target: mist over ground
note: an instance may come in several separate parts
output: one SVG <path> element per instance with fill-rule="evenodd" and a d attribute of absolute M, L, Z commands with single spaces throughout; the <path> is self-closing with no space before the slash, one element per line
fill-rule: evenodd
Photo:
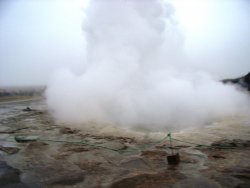
<path fill-rule="evenodd" d="M 75 74 L 81 75 L 85 69 L 86 59 L 86 37 L 81 28 L 87 14 L 82 10 L 87 8 L 88 0 L 38 0 L 34 1 L 28 0 L 0 0 L 0 87 L 9 86 L 28 86 L 47 85 L 51 76 L 57 70 L 63 67 L 67 68 Z M 238 77 L 246 74 L 250 68 L 249 58 L 250 40 L 250 25 L 249 21 L 250 13 L 250 2 L 247 0 L 205 0 L 201 1 L 197 0 L 172 0 L 171 3 L 174 7 L 171 14 L 180 30 L 185 55 L 189 57 L 189 64 L 186 62 L 181 64 L 209 73 L 220 79 Z M 140 6 L 143 6 L 143 0 Z"/>
<path fill-rule="evenodd" d="M 203 124 L 208 121 L 242 114 L 247 115 L 249 108 L 249 94 L 229 85 L 225 85 L 219 81 L 220 76 L 241 68 L 239 64 L 232 63 L 231 59 L 241 62 L 244 68 L 250 66 L 246 63 L 249 59 L 245 53 L 244 59 L 242 59 L 237 40 L 249 39 L 236 34 L 234 29 L 231 36 L 235 36 L 234 43 L 226 48 L 227 43 L 218 43 L 213 47 L 221 51 L 204 51 L 199 55 L 185 50 L 189 46 L 184 43 L 187 39 L 182 27 L 177 21 L 174 4 L 166 1 L 136 1 L 112 0 L 108 1 L 92 0 L 88 5 L 83 23 L 83 30 L 86 42 L 86 60 L 82 74 L 76 74 L 68 69 L 60 69 L 53 76 L 50 82 L 46 93 L 48 105 L 54 115 L 58 120 L 80 126 L 92 122 L 116 125 L 124 127 L 142 127 L 152 130 L 162 130 L 172 126 L 185 127 Z M 246 31 L 250 27 L 241 24 L 246 22 L 239 21 L 239 27 Z M 224 28 L 226 33 L 231 32 L 230 28 Z M 244 52 L 247 46 L 247 44 L 242 46 Z M 199 48 L 210 49 L 202 45 Z M 246 74 L 250 69 L 244 69 Z M 231 51 L 236 52 L 235 56 Z M 227 66 L 227 63 L 234 66 Z M 215 39 L 219 39 L 215 34 Z"/>
<path fill-rule="evenodd" d="M 82 9 L 77 0 L 5 0 L 0 0 L 0 87 L 17 86 L 28 86 L 47 85 L 50 77 L 56 70 L 62 67 L 66 67 L 78 74 L 82 69 L 82 64 L 84 64 L 84 53 L 85 43 L 81 27 L 83 16 Z"/>
<path fill-rule="evenodd" d="M 194 0 L 185 1 L 179 0 L 166 1 L 150 0 L 137 1 L 113 0 L 108 1 L 94 0 L 89 1 L 81 0 L 38 0 L 34 1 L 25 0 L 0 1 L 0 87 L 47 85 L 48 89 L 46 93 L 48 106 L 57 120 L 70 123 L 79 127 L 90 122 L 104 123 L 126 127 L 140 126 L 151 130 L 162 130 L 172 126 L 187 127 L 193 125 L 201 125 L 208 121 L 238 115 L 247 115 L 250 95 L 233 86 L 222 84 L 219 80 L 226 78 L 232 78 L 242 76 L 249 72 L 250 68 L 249 58 L 250 42 L 250 3 L 246 0 L 223 0 L 219 1 L 213 0 L 202 1 Z"/>

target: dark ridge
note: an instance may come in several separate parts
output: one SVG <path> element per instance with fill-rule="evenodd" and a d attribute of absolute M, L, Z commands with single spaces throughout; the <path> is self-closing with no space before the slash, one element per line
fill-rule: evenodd
<path fill-rule="evenodd" d="M 0 97 L 6 97 L 23 96 L 41 96 L 44 92 L 46 88 L 47 87 L 42 86 L 40 87 L 3 87 L 1 88 L 0 86 Z"/>
<path fill-rule="evenodd" d="M 225 84 L 230 83 L 239 85 L 244 88 L 246 88 L 249 92 L 250 90 L 250 71 L 249 73 L 242 77 L 231 79 L 225 79 L 221 81 Z"/>

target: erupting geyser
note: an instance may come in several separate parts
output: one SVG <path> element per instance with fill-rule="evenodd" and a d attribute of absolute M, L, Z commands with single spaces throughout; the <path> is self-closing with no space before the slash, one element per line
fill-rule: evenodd
<path fill-rule="evenodd" d="M 142 126 L 152 130 L 161 130 L 173 126 L 185 126 L 196 125 L 212 119 L 239 114 L 246 112 L 250 101 L 248 95 L 231 86 L 219 82 L 211 75 L 188 66 L 188 61 L 183 52 L 183 36 L 174 19 L 174 9 L 172 5 L 163 1 L 153 1 L 111 0 L 107 1 L 97 0 L 91 0 L 86 13 L 86 17 L 84 21 L 83 28 L 87 43 L 87 62 L 82 66 L 86 67 L 81 75 L 77 75 L 66 69 L 60 70 L 53 76 L 46 92 L 48 106 L 58 120 L 80 125 L 87 122 L 107 123 L 115 125 L 128 127 L 135 126 Z"/>

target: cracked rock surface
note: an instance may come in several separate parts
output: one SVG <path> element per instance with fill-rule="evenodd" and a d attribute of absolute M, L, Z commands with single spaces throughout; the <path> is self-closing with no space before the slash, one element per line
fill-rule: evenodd
<path fill-rule="evenodd" d="M 165 133 L 154 133 L 150 134 L 141 132 L 120 130 L 114 129 L 105 132 L 104 125 L 87 125 L 88 128 L 81 128 L 73 127 L 69 124 L 61 124 L 55 121 L 48 112 L 43 100 L 28 102 L 20 102 L 0 104 L 0 187 L 30 187 L 34 188 L 39 187 L 60 188 L 58 187 L 91 188 L 162 188 L 206 187 L 210 188 L 225 187 L 239 188 L 250 187 L 250 119 L 241 117 L 235 117 L 215 122 L 198 129 L 172 133 L 173 138 L 203 145 L 199 146 L 188 143 L 174 141 L 174 152 L 180 153 L 180 162 L 178 166 L 168 165 L 166 159 L 167 155 L 171 155 L 170 145 L 168 140 L 157 142 L 167 134 Z M 14 138 L 20 136 L 36 136 L 35 139 L 25 142 L 16 142 Z M 33 111 L 23 111 L 27 106 L 32 106 Z"/>

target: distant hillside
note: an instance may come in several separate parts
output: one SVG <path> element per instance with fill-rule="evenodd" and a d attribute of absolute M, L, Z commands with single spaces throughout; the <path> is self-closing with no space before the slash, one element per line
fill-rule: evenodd
<path fill-rule="evenodd" d="M 249 92 L 250 90 L 250 71 L 248 74 L 242 77 L 231 79 L 225 79 L 221 81 L 226 84 L 226 83 L 230 83 L 239 85 L 244 88 L 246 88 Z"/>
<path fill-rule="evenodd" d="M 0 88 L 0 97 L 4 97 L 21 96 L 41 96 L 44 92 L 46 88 L 45 86 L 42 86 L 38 87 L 6 87 Z"/>

